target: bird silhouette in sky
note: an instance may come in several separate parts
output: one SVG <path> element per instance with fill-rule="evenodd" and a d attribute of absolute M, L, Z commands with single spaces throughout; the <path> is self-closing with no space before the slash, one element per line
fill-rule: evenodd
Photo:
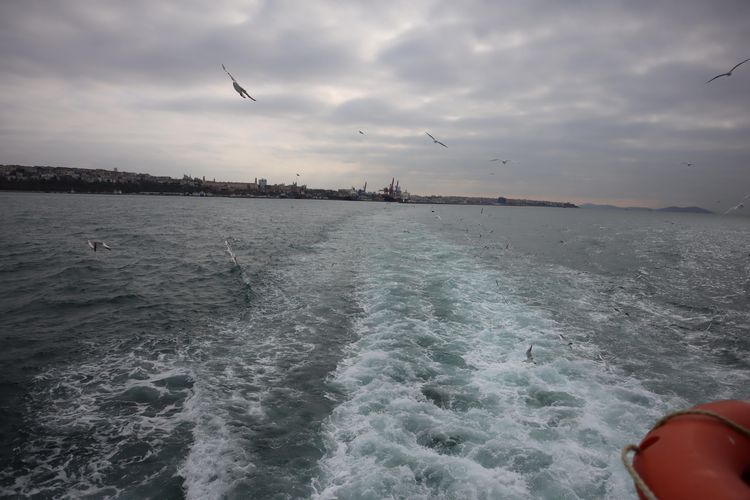
<path fill-rule="evenodd" d="M 257 100 L 250 96 L 244 88 L 240 86 L 233 76 L 228 71 L 222 63 L 223 69 L 232 80 L 234 89 L 238 92 L 241 97 L 245 98 L 249 98 L 253 101 Z"/>
<path fill-rule="evenodd" d="M 707 84 L 716 79 L 725 76 L 731 76 L 733 71 L 741 65 L 749 61 L 750 61 L 750 58 L 747 59 L 741 62 L 736 65 L 726 73 L 720 74 L 712 78 L 705 83 Z"/>
<path fill-rule="evenodd" d="M 447 146 L 443 143 L 442 142 L 437 140 L 437 139 L 427 132 L 425 132 L 433 141 L 435 143 L 442 145 L 442 146 L 447 148 Z"/>

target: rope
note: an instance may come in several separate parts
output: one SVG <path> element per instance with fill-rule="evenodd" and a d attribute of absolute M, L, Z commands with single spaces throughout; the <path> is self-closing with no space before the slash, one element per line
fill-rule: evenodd
<path fill-rule="evenodd" d="M 654 494 L 640 476 L 631 463 L 628 458 L 628 452 L 633 451 L 637 454 L 640 450 L 638 446 L 633 444 L 628 444 L 622 449 L 621 457 L 624 465 L 627 470 L 636 484 L 639 491 L 649 500 L 658 500 Z"/>
<path fill-rule="evenodd" d="M 674 417 L 685 415 L 701 415 L 715 418 L 728 426 L 743 436 L 750 438 L 750 430 L 719 414 L 707 410 L 693 409 L 687 409 L 674 412 L 663 417 L 654 425 L 650 432 L 661 426 Z M 631 476 L 637 487 L 647 500 L 658 500 L 654 493 L 650 489 L 643 479 L 642 479 L 629 460 L 628 455 L 632 450 L 635 454 L 640 452 L 639 446 L 632 444 L 628 444 L 623 449 L 621 453 L 621 458 L 626 469 Z"/>

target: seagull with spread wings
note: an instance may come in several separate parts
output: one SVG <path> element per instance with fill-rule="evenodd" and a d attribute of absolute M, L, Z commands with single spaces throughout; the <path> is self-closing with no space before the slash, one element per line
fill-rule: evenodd
<path fill-rule="evenodd" d="M 98 247 L 102 247 L 103 248 L 111 251 L 111 247 L 106 244 L 105 242 L 101 241 L 94 241 L 88 240 L 87 242 L 90 248 L 94 250 L 96 252 Z"/>
<path fill-rule="evenodd" d="M 435 143 L 442 145 L 442 146 L 447 148 L 447 146 L 443 143 L 434 138 L 432 135 L 427 132 L 425 132 L 433 141 Z"/>
<path fill-rule="evenodd" d="M 707 81 L 706 84 L 718 78 L 725 76 L 731 76 L 733 71 L 741 65 L 749 61 L 750 61 L 750 58 L 747 59 L 739 63 L 726 73 L 720 74 Z"/>
<path fill-rule="evenodd" d="M 232 80 L 234 89 L 238 92 L 241 97 L 246 98 L 246 97 L 251 99 L 253 101 L 257 101 L 253 97 L 249 95 L 245 89 L 241 87 L 232 75 L 227 70 L 224 65 L 225 64 L 221 64 L 223 69 Z"/>
<path fill-rule="evenodd" d="M 750 193 L 749 193 L 742 198 L 738 204 L 732 207 L 722 214 L 725 215 L 729 214 L 729 213 L 739 209 L 744 208 L 744 203 L 742 202 L 748 198 L 750 198 Z"/>

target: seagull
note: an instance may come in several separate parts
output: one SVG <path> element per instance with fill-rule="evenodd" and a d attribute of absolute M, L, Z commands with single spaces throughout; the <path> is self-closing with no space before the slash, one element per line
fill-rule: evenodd
<path fill-rule="evenodd" d="M 434 138 L 432 135 L 427 132 L 425 132 L 433 141 L 435 143 L 442 145 L 442 146 L 447 148 L 447 146 L 443 143 Z"/>
<path fill-rule="evenodd" d="M 733 71 L 738 67 L 746 62 L 750 61 L 750 58 L 747 59 L 739 63 L 726 73 L 720 74 L 707 81 L 706 84 L 720 77 L 725 76 L 731 76 Z"/>
<path fill-rule="evenodd" d="M 567 344 L 572 350 L 573 342 L 568 339 L 563 335 L 558 333 L 558 336 L 562 342 Z"/>
<path fill-rule="evenodd" d="M 688 167 L 692 167 L 696 165 L 694 163 L 686 162 L 682 162 L 682 164 L 688 166 Z"/>
<path fill-rule="evenodd" d="M 111 251 L 111 247 L 108 246 L 105 242 L 101 241 L 95 241 L 87 240 L 88 245 L 96 252 L 98 247 L 100 246 L 106 249 Z"/>
<path fill-rule="evenodd" d="M 238 262 L 237 261 L 236 256 L 233 251 L 228 240 L 225 240 L 225 246 L 226 244 L 227 251 L 232 261 L 235 265 L 239 266 Z"/>
<path fill-rule="evenodd" d="M 251 99 L 253 101 L 257 101 L 253 97 L 249 95 L 245 89 L 240 86 L 232 75 L 226 69 L 224 65 L 222 63 L 222 67 L 227 74 L 229 75 L 233 82 L 233 86 L 236 91 L 238 92 L 241 97 L 246 98 L 246 97 Z"/>
<path fill-rule="evenodd" d="M 529 347 L 526 351 L 526 362 L 528 363 L 532 363 L 536 364 L 533 357 L 532 352 L 533 344 L 529 346 Z"/>
<path fill-rule="evenodd" d="M 492 162 L 499 161 L 504 165 L 508 164 L 507 163 L 511 162 L 511 160 L 495 158 L 496 159 L 489 160 Z"/>
<path fill-rule="evenodd" d="M 726 215 L 731 212 L 738 209 L 744 208 L 744 203 L 743 205 L 744 200 L 750 197 L 750 193 L 749 193 L 742 198 L 738 204 L 732 207 L 726 211 L 723 215 Z"/>
<path fill-rule="evenodd" d="M 359 134 L 364 135 L 366 134 L 362 131 L 360 130 L 359 130 Z"/>

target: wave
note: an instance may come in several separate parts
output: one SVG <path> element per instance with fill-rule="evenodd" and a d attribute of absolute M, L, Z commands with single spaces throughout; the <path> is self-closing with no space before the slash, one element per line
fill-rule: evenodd
<path fill-rule="evenodd" d="M 332 382 L 345 396 L 323 427 L 327 452 L 320 463 L 321 475 L 314 480 L 315 498 L 339 498 L 370 494 L 377 497 L 442 498 L 564 498 L 628 498 L 630 482 L 619 461 L 619 449 L 662 413 L 685 402 L 679 398 L 665 398 L 652 392 L 595 356 L 602 351 L 577 332 L 551 318 L 543 308 L 529 304 L 512 293 L 519 286 L 511 277 L 477 265 L 476 259 L 459 247 L 425 235 L 425 230 L 413 226 L 408 234 L 370 246 L 365 268 L 379 271 L 360 275 L 356 296 L 364 313 L 356 324 L 359 337 L 333 375 Z M 524 363 L 527 345 L 534 344 L 536 365 Z M 573 338 L 574 350 L 558 337 Z"/>

